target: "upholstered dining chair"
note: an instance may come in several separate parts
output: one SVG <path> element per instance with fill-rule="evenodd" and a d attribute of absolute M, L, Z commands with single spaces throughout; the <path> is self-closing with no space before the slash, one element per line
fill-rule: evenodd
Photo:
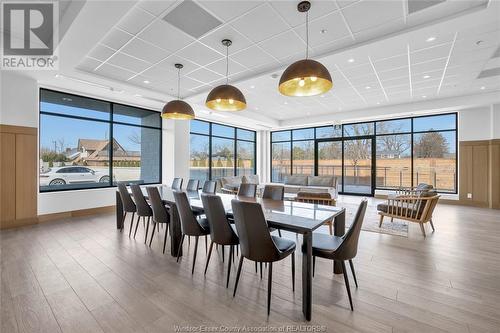
<path fill-rule="evenodd" d="M 361 228 L 365 214 L 367 205 L 367 201 L 365 198 L 360 204 L 352 224 L 347 232 L 342 237 L 334 236 L 318 233 L 313 233 L 312 251 L 313 257 L 313 273 L 314 275 L 316 257 L 320 257 L 340 262 L 342 269 L 345 283 L 348 295 L 351 310 L 353 310 L 352 300 L 349 283 L 348 275 L 346 270 L 345 261 L 349 261 L 352 274 L 357 289 L 358 285 L 352 260 L 357 254 L 358 242 Z"/>
<path fill-rule="evenodd" d="M 241 201 L 234 198 L 231 202 L 237 233 L 240 241 L 241 253 L 234 289 L 233 296 L 235 296 L 244 258 L 257 262 L 263 262 L 268 263 L 268 288 L 267 313 L 269 316 L 270 310 L 273 262 L 281 260 L 291 255 L 292 265 L 292 289 L 294 292 L 295 284 L 295 255 L 294 253 L 296 246 L 295 242 L 287 239 L 271 235 L 261 206 L 259 203 Z"/>
<path fill-rule="evenodd" d="M 170 216 L 168 210 L 164 204 L 161 198 L 157 187 L 150 186 L 146 188 L 151 206 L 153 214 L 153 228 L 149 244 L 149 248 L 151 245 L 157 224 L 164 223 L 166 227 L 165 230 L 163 249 L 163 253 L 165 253 L 165 249 L 166 245 L 168 232 L 170 221 Z M 159 226 L 158 231 L 159 233 Z"/>
<path fill-rule="evenodd" d="M 124 227 L 124 224 L 127 213 L 132 212 L 130 227 L 129 232 L 129 237 L 130 237 L 134 221 L 134 216 L 136 212 L 137 209 L 135 204 L 127 188 L 125 183 L 121 182 L 120 181 L 117 185 L 118 187 L 119 193 L 123 206 L 123 212 L 124 210 L 122 229 L 119 231 L 122 231 Z"/>
<path fill-rule="evenodd" d="M 199 180 L 195 179 L 189 179 L 186 187 L 186 191 L 198 191 L 199 187 Z"/>
<path fill-rule="evenodd" d="M 172 182 L 171 188 L 174 190 L 180 190 L 182 189 L 183 179 L 181 178 L 174 178 Z"/>
<path fill-rule="evenodd" d="M 298 192 L 295 201 L 299 202 L 316 204 L 332 206 L 335 206 L 336 200 L 331 197 L 330 193 L 326 192 L 319 193 L 311 192 Z M 328 225 L 330 235 L 333 235 L 333 217 L 324 222 L 325 225 Z"/>
<path fill-rule="evenodd" d="M 195 236 L 195 245 L 193 259 L 192 270 L 192 274 L 194 274 L 199 236 L 205 236 L 210 234 L 210 230 L 209 225 L 207 219 L 203 219 L 197 220 L 192 210 L 185 192 L 175 191 L 173 193 L 181 224 L 181 228 L 182 236 L 181 241 L 179 245 L 179 255 L 182 247 L 185 236 Z M 178 254 L 177 263 L 180 257 Z"/>
<path fill-rule="evenodd" d="M 231 264 L 234 253 L 234 247 L 239 245 L 239 239 L 235 231 L 234 226 L 230 224 L 227 218 L 221 197 L 213 194 L 205 194 L 201 193 L 201 198 L 204 209 L 210 228 L 210 236 L 211 240 L 206 261 L 204 275 L 206 273 L 211 256 L 213 245 L 214 243 L 222 246 L 222 251 L 224 251 L 224 246 L 229 246 L 230 248 L 228 263 L 228 270 L 227 274 L 226 289 L 229 285 L 229 283 L 231 268 Z"/>
<path fill-rule="evenodd" d="M 263 199 L 280 200 L 284 200 L 284 186 L 280 185 L 265 185 L 264 190 L 262 196 Z"/>
<path fill-rule="evenodd" d="M 146 244 L 147 240 L 148 231 L 151 217 L 153 216 L 152 210 L 149 204 L 146 200 L 139 185 L 135 184 L 130 185 L 132 192 L 133 197 L 137 208 L 137 212 L 138 218 L 134 233 L 134 238 L 135 238 L 137 231 L 139 223 L 139 218 L 140 220 L 141 216 L 146 224 L 145 237 L 144 243 Z M 148 218 L 146 223 L 146 217 Z"/>
<path fill-rule="evenodd" d="M 256 188 L 257 188 L 256 184 L 255 184 L 244 183 L 240 184 L 237 194 L 238 196 L 249 197 L 255 197 L 256 195 Z"/>
<path fill-rule="evenodd" d="M 216 192 L 216 181 L 212 181 L 209 180 L 205 181 L 202 189 L 202 193 L 215 194 Z"/>

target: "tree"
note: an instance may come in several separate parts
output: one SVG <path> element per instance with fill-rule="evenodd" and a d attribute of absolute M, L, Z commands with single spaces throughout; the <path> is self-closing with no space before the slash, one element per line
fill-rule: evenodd
<path fill-rule="evenodd" d="M 410 146 L 409 137 L 406 135 L 386 135 L 382 136 L 378 136 L 377 139 L 378 150 L 380 146 L 380 152 L 390 152 L 394 154 L 398 159 L 406 151 L 408 150 Z"/>
<path fill-rule="evenodd" d="M 448 151 L 448 144 L 446 139 L 441 133 L 435 132 L 423 133 L 414 145 L 414 153 L 417 158 L 442 158 Z"/>
<path fill-rule="evenodd" d="M 138 131 L 134 131 L 128 136 L 128 140 L 134 144 L 140 145 L 141 143 L 141 136 Z"/>

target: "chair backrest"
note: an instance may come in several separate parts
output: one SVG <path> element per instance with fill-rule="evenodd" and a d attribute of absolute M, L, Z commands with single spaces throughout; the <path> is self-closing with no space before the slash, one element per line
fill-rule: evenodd
<path fill-rule="evenodd" d="M 279 251 L 271 237 L 267 223 L 261 205 L 258 203 L 241 201 L 234 198 L 231 202 L 235 224 L 240 242 L 241 253 L 245 257 L 251 260 L 261 262 L 267 262 L 279 259 Z"/>
<path fill-rule="evenodd" d="M 128 191 L 126 186 L 124 182 L 119 182 L 118 184 L 118 188 L 121 199 L 123 204 L 123 208 L 125 212 L 135 212 L 136 210 L 136 206 L 131 197 L 129 192 Z"/>
<path fill-rule="evenodd" d="M 152 211 L 150 206 L 147 202 L 145 198 L 139 185 L 137 184 L 131 184 L 130 186 L 137 209 L 137 214 L 140 216 L 152 216 Z"/>
<path fill-rule="evenodd" d="M 181 178 L 174 178 L 172 183 L 171 188 L 175 190 L 180 190 L 182 189 L 183 179 Z"/>
<path fill-rule="evenodd" d="M 263 199 L 282 200 L 284 199 L 284 186 L 278 185 L 265 185 L 262 197 Z"/>
<path fill-rule="evenodd" d="M 233 245 L 238 243 L 238 236 L 234 232 L 229 223 L 226 217 L 225 210 L 220 196 L 209 194 L 205 194 L 201 193 L 201 198 L 205 214 L 208 220 L 210 227 L 211 240 L 218 244 L 225 245 Z"/>
<path fill-rule="evenodd" d="M 189 191 L 198 191 L 199 185 L 199 180 L 195 179 L 189 179 L 187 185 L 186 190 Z"/>
<path fill-rule="evenodd" d="M 237 194 L 238 196 L 251 197 L 255 197 L 256 195 L 256 184 L 254 184 L 242 183 L 241 185 L 240 183 L 239 189 Z"/>
<path fill-rule="evenodd" d="M 185 192 L 178 191 L 174 191 L 173 193 L 181 224 L 181 229 L 183 234 L 193 236 L 199 236 L 202 232 L 202 228 L 196 219 L 194 215 Z"/>
<path fill-rule="evenodd" d="M 153 220 L 158 223 L 168 223 L 170 220 L 169 215 L 163 202 L 161 198 L 157 187 L 151 186 L 146 188 L 151 206 L 153 214 Z"/>
<path fill-rule="evenodd" d="M 364 218 L 367 206 L 367 201 L 365 198 L 360 204 L 357 211 L 352 224 L 347 232 L 344 234 L 342 243 L 335 252 L 336 258 L 340 260 L 348 260 L 353 258 L 357 255 L 358 242 L 361 228 Z"/>
<path fill-rule="evenodd" d="M 217 185 L 216 181 L 212 181 L 209 180 L 205 181 L 202 190 L 203 193 L 215 194 L 216 192 L 216 185 Z"/>
<path fill-rule="evenodd" d="M 300 202 L 317 204 L 334 206 L 335 204 L 335 200 L 331 198 L 331 194 L 327 192 L 313 193 L 315 192 L 298 192 L 297 194 L 296 201 Z"/>

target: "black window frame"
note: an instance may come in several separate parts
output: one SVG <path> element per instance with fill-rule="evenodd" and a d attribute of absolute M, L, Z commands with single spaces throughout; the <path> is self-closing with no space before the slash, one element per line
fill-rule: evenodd
<path fill-rule="evenodd" d="M 377 137 L 391 135 L 401 135 L 406 134 L 410 135 L 411 173 L 411 186 L 416 186 L 415 182 L 414 167 L 414 136 L 417 134 L 437 132 L 455 132 L 455 168 L 454 191 L 444 191 L 438 190 L 437 193 L 450 194 L 458 194 L 459 151 L 458 142 L 459 135 L 458 118 L 458 112 L 447 112 L 449 113 L 430 114 L 415 116 L 380 119 L 369 121 L 352 122 L 339 125 L 323 125 L 272 131 L 270 133 L 270 147 L 269 160 L 271 178 L 271 182 L 276 182 L 273 178 L 273 150 L 272 148 L 274 143 L 290 143 L 290 175 L 293 175 L 293 141 L 307 141 L 311 140 L 315 141 L 314 150 L 314 176 L 318 175 L 317 159 L 318 155 L 318 142 L 331 141 L 337 141 L 342 142 L 343 148 L 346 140 L 367 138 L 372 140 L 372 164 L 374 172 L 372 176 L 372 197 L 374 194 L 375 190 L 392 190 L 398 187 L 377 187 L 376 180 L 376 152 L 377 154 L 376 141 Z M 452 114 L 455 118 L 455 129 L 443 129 L 420 131 L 413 131 L 413 124 L 415 119 L 437 116 L 446 116 Z M 377 122 L 397 120 L 403 120 L 410 119 L 411 123 L 411 127 L 409 131 L 377 134 Z M 345 136 L 344 126 L 359 124 L 365 124 L 368 123 L 373 123 L 373 133 L 368 135 L 356 136 Z M 317 128 L 323 128 L 330 126 L 341 126 L 341 135 L 328 138 L 321 137 L 317 138 L 316 131 Z M 293 130 L 303 130 L 305 129 L 314 129 L 314 138 L 305 140 L 293 140 Z M 273 133 L 290 131 L 290 140 L 277 140 L 273 141 Z M 342 169 L 343 171 L 343 159 L 344 149 L 342 148 Z M 345 174 L 342 172 L 342 179 Z M 358 194 L 365 196 L 367 194 Z"/>
<path fill-rule="evenodd" d="M 63 118 L 90 121 L 109 124 L 109 138 L 110 142 L 113 142 L 113 129 L 114 125 L 122 125 L 140 128 L 146 128 L 160 131 L 159 132 L 159 176 L 157 182 L 144 182 L 140 180 L 128 181 L 128 184 L 138 183 L 144 185 L 160 184 L 162 181 L 162 156 L 163 134 L 163 124 L 160 112 L 136 106 L 110 101 L 89 96 L 72 93 L 41 87 L 39 89 L 39 99 L 38 103 L 39 107 L 39 116 L 38 151 L 40 151 L 41 135 L 41 115 L 46 115 Z M 110 106 L 110 115 L 108 120 L 59 113 L 46 111 L 42 111 L 41 108 L 42 98 L 41 100 L 42 91 L 52 92 L 80 98 L 84 98 L 100 102 L 108 103 Z M 159 127 L 133 124 L 125 122 L 113 121 L 114 105 L 118 105 L 137 109 L 152 113 L 157 113 L 160 119 L 159 123 Z M 107 185 L 92 187 L 84 187 L 58 188 L 55 186 L 49 189 L 42 189 L 39 185 L 38 188 L 39 193 L 45 193 L 69 191 L 99 190 L 117 187 L 116 183 L 113 178 L 113 149 L 110 149 L 109 154 L 109 182 Z M 38 172 L 40 175 L 40 167 Z"/>
<path fill-rule="evenodd" d="M 209 177 L 208 180 L 213 180 L 212 169 L 212 138 L 219 138 L 228 140 L 232 140 L 234 144 L 234 159 L 233 176 L 237 176 L 237 160 L 238 156 L 237 151 L 238 147 L 237 143 L 240 141 L 249 142 L 254 144 L 254 166 L 253 171 L 256 175 L 257 165 L 257 133 L 256 131 L 244 128 L 232 126 L 220 123 L 208 121 L 200 119 L 194 119 L 192 120 L 205 123 L 209 125 L 209 129 L 208 134 L 196 132 L 193 132 L 190 127 L 189 135 L 191 140 L 191 135 L 195 135 L 207 137 L 209 142 L 208 161 L 208 173 Z M 212 125 L 218 125 L 232 128 L 234 132 L 234 137 L 229 137 L 214 135 L 212 131 Z M 238 129 L 253 132 L 254 136 L 254 141 L 250 140 L 238 138 Z M 191 153 L 191 146 L 190 148 L 190 155 Z M 191 166 L 188 167 L 191 169 Z"/>

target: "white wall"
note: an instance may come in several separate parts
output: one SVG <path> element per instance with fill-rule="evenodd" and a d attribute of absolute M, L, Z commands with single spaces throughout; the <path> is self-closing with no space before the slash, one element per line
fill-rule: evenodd
<path fill-rule="evenodd" d="M 496 104 L 497 105 L 491 105 L 462 110 L 459 111 L 459 141 L 489 140 L 491 139 L 500 138 L 500 105 Z"/>
<path fill-rule="evenodd" d="M 38 91 L 37 82 L 29 77 L 18 75 L 8 71 L 0 71 L 1 102 L 0 117 L 0 123 L 10 125 L 32 127 L 38 127 Z"/>

